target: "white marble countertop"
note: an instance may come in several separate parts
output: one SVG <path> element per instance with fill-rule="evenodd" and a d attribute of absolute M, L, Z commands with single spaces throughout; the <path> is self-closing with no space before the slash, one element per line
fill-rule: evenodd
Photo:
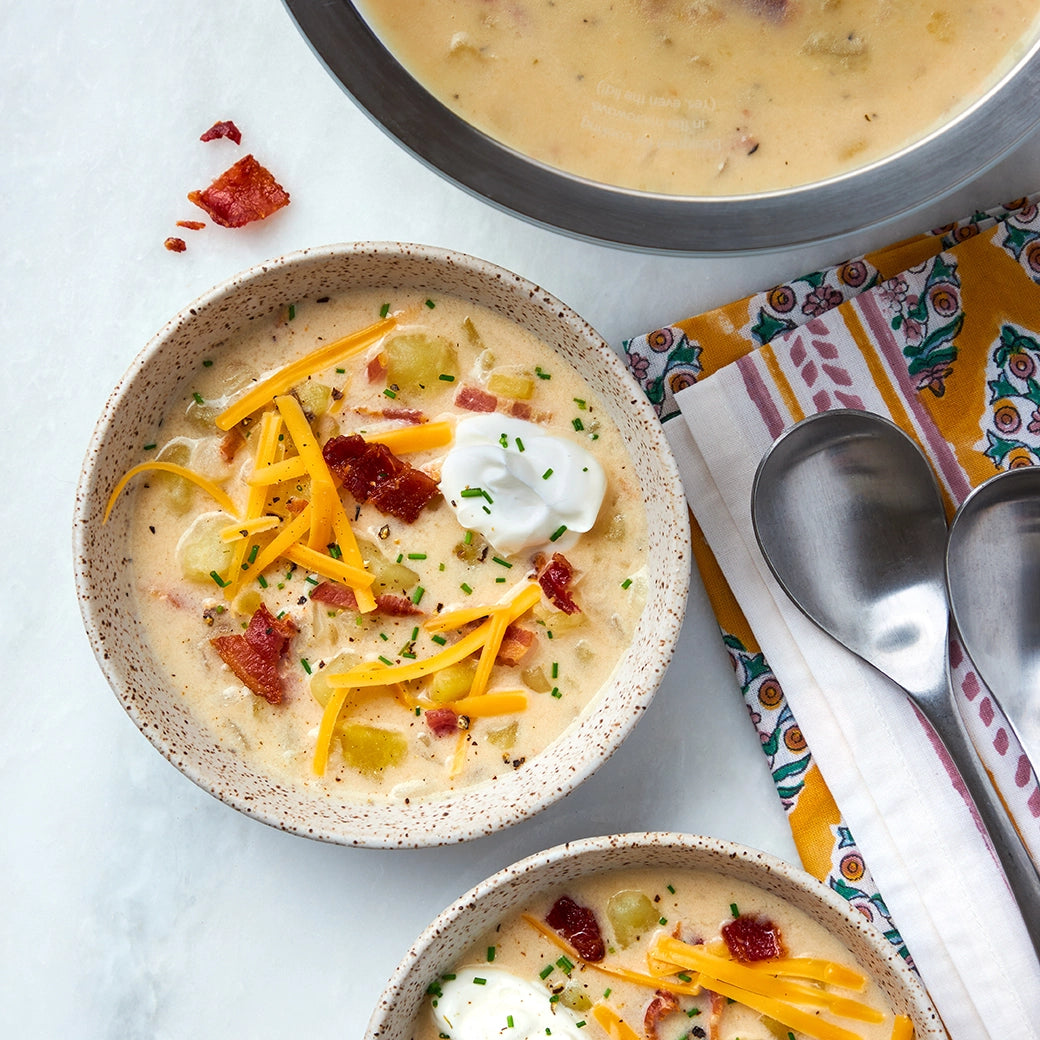
<path fill-rule="evenodd" d="M 139 734 L 105 684 L 82 631 L 72 582 L 70 536 L 73 494 L 87 440 L 108 393 L 131 359 L 165 320 L 209 286 L 260 260 L 307 245 L 362 239 L 412 240 L 461 249 L 511 268 L 546 287 L 584 315 L 611 343 L 918 229 L 1038 188 L 1040 135 L 975 183 L 914 217 L 826 244 L 748 258 L 653 256 L 582 242 L 531 225 L 471 197 L 422 166 L 367 120 L 322 68 L 277 0 L 61 3 L 56 0 L 6 0 L 0 9 L 0 103 L 5 131 L 0 177 L 4 206 L 0 276 L 5 302 L 0 338 L 7 375 L 0 390 L 12 451 L 3 462 L 4 659 L 13 667 L 0 693 L 0 849 L 5 898 L 0 943 L 0 1028 L 7 1037 L 358 1037 L 388 975 L 426 922 L 466 888 L 511 861 L 569 838 L 628 830 L 675 829 L 738 840 L 794 860 L 791 839 L 701 588 L 696 581 L 678 655 L 650 712 L 626 745 L 594 778 L 561 804 L 500 835 L 448 849 L 390 852 L 347 849 L 286 835 L 239 815 L 187 781 Z M 184 195 L 206 183 L 249 148 L 293 194 L 292 205 L 270 221 L 238 231 L 184 232 L 189 251 L 175 255 L 162 247 L 177 220 L 196 216 Z M 233 119 L 245 134 L 242 148 L 198 142 L 199 134 L 221 117 Z"/>

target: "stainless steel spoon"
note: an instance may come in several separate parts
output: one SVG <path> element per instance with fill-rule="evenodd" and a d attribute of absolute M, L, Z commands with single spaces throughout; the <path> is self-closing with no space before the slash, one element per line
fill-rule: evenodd
<path fill-rule="evenodd" d="M 955 624 L 966 650 L 980 676 L 1005 713 L 1034 769 L 1040 769 L 1040 468 L 1030 467 L 1006 471 L 977 488 L 964 500 L 950 527 L 946 565 L 948 590 Z"/>
<path fill-rule="evenodd" d="M 902 686 L 939 736 L 960 772 L 983 821 L 1021 911 L 1035 951 L 1040 958 L 1040 876 L 991 785 L 960 718 L 949 683 L 948 650 L 949 611 L 945 583 L 946 519 L 932 467 L 914 443 L 897 426 L 878 416 L 861 411 L 839 410 L 818 414 L 792 427 L 775 442 L 759 465 L 752 491 L 752 520 L 760 548 L 775 577 L 793 602 L 824 631 Z"/>

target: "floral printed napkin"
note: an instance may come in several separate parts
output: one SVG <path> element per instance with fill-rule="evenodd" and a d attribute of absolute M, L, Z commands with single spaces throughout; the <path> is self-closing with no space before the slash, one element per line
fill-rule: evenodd
<path fill-rule="evenodd" d="M 933 463 L 951 513 L 971 488 L 1003 468 L 1040 463 L 1040 195 L 922 235 L 624 343 L 625 361 L 657 409 L 678 458 L 694 519 L 695 554 L 805 868 L 847 898 L 918 968 L 954 1040 L 1040 1036 L 1040 970 L 1009 894 L 927 726 L 892 684 L 817 631 L 779 592 L 757 550 L 750 524 L 750 488 L 757 462 L 779 432 L 808 414 L 836 407 L 866 408 L 892 419 L 916 439 Z M 951 647 L 953 678 L 966 724 L 1034 856 L 1040 859 L 1040 787 L 1009 726 L 956 642 Z"/>

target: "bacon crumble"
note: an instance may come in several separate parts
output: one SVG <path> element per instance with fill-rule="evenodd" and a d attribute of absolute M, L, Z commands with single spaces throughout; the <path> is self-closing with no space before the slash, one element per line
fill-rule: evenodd
<path fill-rule="evenodd" d="M 226 120 L 216 122 L 199 137 L 200 141 L 207 142 L 222 138 L 226 138 L 232 140 L 237 145 L 241 144 L 241 133 L 234 122 Z"/>
<path fill-rule="evenodd" d="M 559 553 L 554 553 L 549 561 L 538 574 L 538 581 L 547 597 L 558 609 L 567 614 L 579 613 L 580 609 L 570 595 L 569 587 L 573 577 L 573 569 L 565 557 Z"/>
<path fill-rule="evenodd" d="M 264 219 L 290 203 L 290 196 L 277 182 L 270 172 L 249 153 L 222 174 L 207 188 L 190 192 L 187 199 L 206 211 L 215 223 L 231 228 L 243 226 L 253 221 Z"/>
<path fill-rule="evenodd" d="M 273 616 L 265 605 L 261 604 L 251 617 L 245 633 L 219 636 L 212 639 L 211 643 L 224 661 L 248 688 L 272 704 L 281 704 L 284 692 L 279 665 L 289 646 L 291 639 L 299 631 L 291 618 Z"/>

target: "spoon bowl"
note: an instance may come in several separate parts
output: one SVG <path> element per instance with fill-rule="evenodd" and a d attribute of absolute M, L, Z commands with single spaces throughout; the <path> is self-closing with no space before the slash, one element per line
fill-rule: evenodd
<path fill-rule="evenodd" d="M 1024 467 L 1000 473 L 972 492 L 962 504 L 951 524 L 946 565 L 950 603 L 956 627 L 966 650 L 980 676 L 1004 711 L 1035 771 L 1040 765 L 1040 468 Z"/>
<path fill-rule="evenodd" d="M 949 613 L 945 571 L 947 529 L 943 502 L 930 464 L 914 443 L 893 423 L 869 412 L 836 409 L 812 416 L 784 432 L 762 459 L 753 482 L 751 512 L 756 538 L 767 564 L 788 596 L 818 627 L 900 685 L 929 722 L 961 774 L 1017 900 L 1035 951 L 1040 957 L 1040 876 L 987 776 L 961 720 L 949 681 L 948 648 Z"/>

